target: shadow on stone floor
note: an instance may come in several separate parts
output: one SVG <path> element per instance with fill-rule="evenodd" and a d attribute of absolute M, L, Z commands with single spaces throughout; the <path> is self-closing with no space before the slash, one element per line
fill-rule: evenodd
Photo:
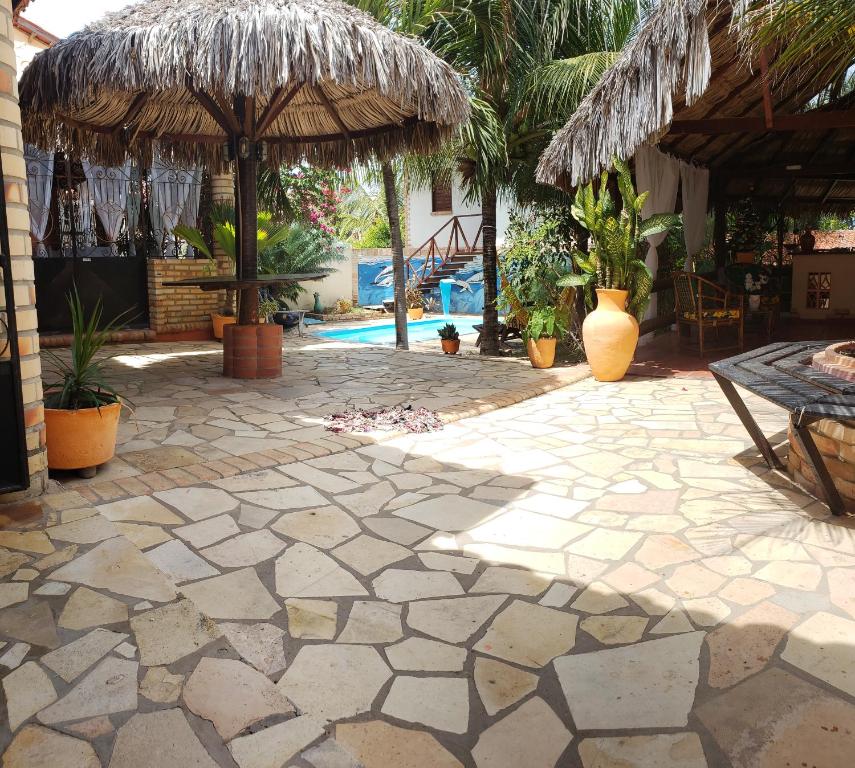
<path fill-rule="evenodd" d="M 607 491 L 583 505 L 538 488 L 561 481 L 563 461 L 519 471 L 523 457 L 449 427 L 449 452 L 469 458 L 440 462 L 430 454 L 441 433 L 363 448 L 152 494 L 147 512 L 132 497 L 93 507 L 75 492 L 48 496 L 46 523 L 13 526 L 0 532 L 3 577 L 0 664 L 16 667 L 4 676 L 4 748 L 16 734 L 3 766 L 32 766 L 46 755 L 96 756 L 104 766 L 215 764 L 248 768 L 263 751 L 277 750 L 282 765 L 328 766 L 311 745 L 332 736 L 334 748 L 369 768 L 398 768 L 405 753 L 427 765 L 594 767 L 608 761 L 640 768 L 809 765 L 846 768 L 855 747 L 854 623 L 842 616 L 829 591 L 845 589 L 855 558 L 825 534 L 838 530 L 837 520 L 815 519 L 779 483 L 750 467 L 767 485 L 746 492 L 752 509 L 737 511 L 723 499 L 714 519 L 630 535 L 616 515 L 686 513 L 691 503 L 691 478 L 674 497 L 649 489 L 632 495 Z M 81 627 L 81 607 L 68 605 L 84 589 L 124 617 Z M 259 703 L 282 695 L 293 704 L 272 712 Z M 223 539 L 208 540 L 216 520 L 229 527 Z"/>

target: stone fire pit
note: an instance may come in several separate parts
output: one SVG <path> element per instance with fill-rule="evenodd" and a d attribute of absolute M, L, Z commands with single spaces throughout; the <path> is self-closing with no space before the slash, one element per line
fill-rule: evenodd
<path fill-rule="evenodd" d="M 831 476 L 849 511 L 855 511 L 855 422 L 823 419 L 809 425 L 816 445 Z M 855 383 L 855 340 L 833 344 L 813 356 L 811 365 L 822 372 Z M 789 437 L 790 449 L 788 457 L 788 470 L 795 480 L 816 495 L 821 495 L 817 480 L 790 429 Z"/>

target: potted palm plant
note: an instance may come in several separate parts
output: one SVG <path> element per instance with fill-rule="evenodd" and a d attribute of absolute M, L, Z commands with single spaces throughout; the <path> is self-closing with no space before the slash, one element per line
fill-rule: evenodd
<path fill-rule="evenodd" d="M 645 263 L 642 249 L 648 237 L 667 231 L 680 223 L 680 216 L 675 214 L 655 214 L 645 220 L 641 220 L 641 212 L 649 193 L 636 194 L 628 165 L 615 157 L 613 163 L 617 172 L 617 180 L 622 202 L 620 212 L 608 188 L 608 173 L 603 173 L 596 195 L 592 183 L 577 189 L 572 209 L 573 217 L 590 232 L 591 244 L 588 255 L 576 248 L 572 256 L 580 271 L 563 277 L 557 282 L 561 286 L 576 286 L 585 288 L 587 301 L 591 305 L 591 289 L 593 285 L 597 298 L 597 308 L 587 315 L 583 323 L 583 346 L 594 377 L 600 381 L 617 381 L 623 378 L 631 362 L 639 336 L 639 323 L 649 303 L 653 282 L 653 275 Z"/>
<path fill-rule="evenodd" d="M 446 323 L 443 327 L 439 328 L 437 332 L 441 340 L 441 345 L 444 353 L 454 355 L 459 351 L 460 343 L 459 333 L 453 323 Z"/>
<path fill-rule="evenodd" d="M 557 340 L 565 335 L 567 328 L 566 320 L 554 306 L 544 306 L 533 309 L 528 316 L 528 321 L 522 333 L 528 356 L 532 367 L 540 369 L 552 368 L 554 362 Z"/>
<path fill-rule="evenodd" d="M 118 325 L 121 315 L 101 328 L 102 306 L 99 298 L 88 321 L 76 288 L 67 296 L 72 322 L 72 340 L 69 361 L 48 350 L 44 350 L 52 366 L 49 371 L 56 379 L 45 387 L 45 424 L 48 467 L 52 469 L 79 470 L 83 477 L 93 477 L 98 467 L 114 457 L 119 418 L 122 405 L 119 395 L 114 388 L 105 381 L 102 368 L 105 358 L 94 359 Z"/>
<path fill-rule="evenodd" d="M 422 319 L 424 314 L 425 298 L 419 287 L 417 282 L 413 279 L 407 284 L 405 292 L 405 298 L 407 306 L 407 313 L 410 320 L 418 320 Z"/>

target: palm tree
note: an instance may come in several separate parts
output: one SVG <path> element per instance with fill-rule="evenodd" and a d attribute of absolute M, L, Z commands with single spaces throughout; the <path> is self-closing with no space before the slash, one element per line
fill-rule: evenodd
<path fill-rule="evenodd" d="M 396 168 L 392 161 L 387 160 L 380 163 L 380 174 L 383 186 L 390 231 L 392 256 L 396 337 L 396 348 L 408 349 L 406 298 L 406 279 L 402 237 L 401 233 L 398 188 Z M 351 4 L 372 15 L 381 23 L 401 34 L 419 37 L 435 22 L 437 14 L 448 0 L 348 0 Z"/>
<path fill-rule="evenodd" d="M 569 207 L 570 201 L 562 191 L 535 183 L 536 161 L 550 140 L 632 37 L 652 4 L 652 0 L 449 0 L 435 13 L 436 21 L 423 33 L 430 47 L 455 66 L 466 78 L 472 97 L 472 117 L 458 141 L 438 156 L 410 164 L 422 177 L 461 170 L 470 201 L 480 200 L 483 224 L 485 306 L 481 353 L 498 354 L 496 219 L 498 197 L 505 195 L 520 204 L 556 202 Z"/>
<path fill-rule="evenodd" d="M 634 34 L 655 0 L 350 0 L 400 33 L 415 35 L 459 70 L 470 92 L 472 117 L 456 141 L 450 142 L 438 155 L 405 158 L 406 175 L 417 183 L 448 179 L 461 172 L 469 202 L 480 202 L 483 223 L 484 319 L 481 350 L 483 354 L 498 354 L 497 267 L 496 223 L 498 199 L 504 195 L 522 204 L 548 201 L 571 205 L 564 192 L 535 183 L 535 167 L 542 150 Z M 403 264 L 403 253 L 395 257 Z"/>
<path fill-rule="evenodd" d="M 852 68 L 855 63 L 855 4 L 850 0 L 763 0 L 759 3 L 748 0 L 735 0 L 735 17 L 749 49 L 755 53 L 769 49 L 780 51 L 771 69 L 779 76 L 798 76 L 800 68 L 808 61 L 812 72 L 828 71 L 830 80 L 837 80 L 841 86 L 852 77 Z"/>

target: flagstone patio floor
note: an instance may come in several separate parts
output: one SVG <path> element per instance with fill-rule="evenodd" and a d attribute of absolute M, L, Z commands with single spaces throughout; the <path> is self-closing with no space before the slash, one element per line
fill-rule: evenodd
<path fill-rule="evenodd" d="M 855 527 L 762 465 L 718 389 L 710 379 L 628 379 L 615 385 L 584 380 L 520 403 L 451 423 L 440 433 L 398 436 L 380 443 L 328 446 L 321 456 L 262 461 L 245 469 L 223 461 L 205 477 L 177 479 L 141 493 L 113 482 L 112 498 L 97 494 L 98 480 L 47 495 L 45 520 L 0 531 L 0 659 L 5 717 L 0 732 L 3 768 L 282 768 L 452 768 L 588 768 L 851 767 L 855 746 Z M 149 368 L 139 368 L 139 452 L 162 446 L 169 437 L 221 419 L 223 433 L 186 447 L 198 459 L 222 437 L 276 440 L 262 415 L 277 384 L 241 385 L 193 376 L 170 378 L 168 394 L 148 390 Z M 421 381 L 443 377 L 445 360 L 425 371 L 410 357 L 370 351 L 370 363 L 344 354 L 334 366 L 299 358 L 297 379 L 306 387 L 305 419 L 365 396 L 373 404 L 406 394 L 397 361 Z M 784 440 L 785 415 L 749 398 L 762 428 Z M 464 396 L 483 389 L 487 369 L 451 383 Z M 349 394 L 343 365 L 358 369 Z"/>

